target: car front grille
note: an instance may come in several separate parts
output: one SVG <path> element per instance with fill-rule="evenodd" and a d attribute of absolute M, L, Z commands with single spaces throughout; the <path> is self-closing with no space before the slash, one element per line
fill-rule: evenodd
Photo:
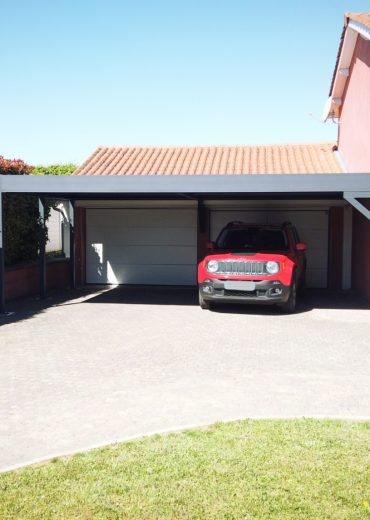
<path fill-rule="evenodd" d="M 217 272 L 217 274 L 247 275 L 267 275 L 266 266 L 266 262 L 260 261 L 244 261 L 226 260 L 224 261 L 218 261 L 219 265 Z"/>
<path fill-rule="evenodd" d="M 223 292 L 223 296 L 241 297 L 245 298 L 246 297 L 256 297 L 260 291 L 257 292 L 256 290 L 252 291 L 246 291 L 228 290 L 224 290 Z"/>

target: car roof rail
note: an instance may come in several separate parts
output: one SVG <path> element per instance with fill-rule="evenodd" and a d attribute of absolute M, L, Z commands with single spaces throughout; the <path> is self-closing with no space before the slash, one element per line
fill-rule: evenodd
<path fill-rule="evenodd" d="M 234 225 L 247 225 L 247 223 L 243 221 L 232 221 L 227 224 L 227 227 L 230 227 Z"/>

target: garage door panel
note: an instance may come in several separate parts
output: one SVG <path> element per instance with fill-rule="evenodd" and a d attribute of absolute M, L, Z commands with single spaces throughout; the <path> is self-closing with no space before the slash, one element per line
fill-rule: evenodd
<path fill-rule="evenodd" d="M 197 251 L 197 210 L 193 209 L 166 209 L 160 210 L 140 209 L 99 209 L 87 210 L 86 217 L 86 278 L 88 283 L 137 284 L 196 285 Z"/>
<path fill-rule="evenodd" d="M 176 219 L 171 218 L 174 213 L 172 210 L 150 209 L 89 209 L 89 224 L 94 227 L 117 228 L 133 228 L 148 227 L 148 222 L 153 228 L 163 227 L 176 228 L 180 226 L 187 227 L 192 227 L 196 226 L 196 219 L 197 221 L 196 211 L 185 209 L 174 210 L 176 214 Z M 102 221 L 102 211 L 104 211 L 104 218 Z"/>
<path fill-rule="evenodd" d="M 326 271 L 328 256 L 327 250 L 322 249 L 316 250 L 318 249 L 313 249 L 309 248 L 311 249 L 306 251 L 307 264 L 309 267 L 309 269 L 321 269 Z"/>
<path fill-rule="evenodd" d="M 309 268 L 311 269 L 307 269 L 306 278 L 307 287 L 316 288 L 326 288 L 326 283 L 324 287 L 323 285 L 323 279 L 326 279 L 327 274 L 327 270 L 325 269 L 315 269 Z"/>
<path fill-rule="evenodd" d="M 328 230 L 324 228 L 322 229 L 307 229 L 297 228 L 299 235 L 301 241 L 306 243 L 310 245 L 310 249 L 323 249 L 327 250 L 328 236 Z"/>
<path fill-rule="evenodd" d="M 143 246 L 124 246 L 107 244 L 99 256 L 95 247 L 89 247 L 87 254 L 88 263 L 100 263 L 106 259 L 113 263 L 136 264 L 145 264 L 148 260 L 152 264 L 195 264 L 197 261 L 196 252 L 193 246 L 164 246 L 160 247 L 147 245 Z"/>
<path fill-rule="evenodd" d="M 306 211 L 303 210 L 299 211 L 287 211 L 283 212 L 279 211 L 275 211 L 268 214 L 268 222 L 274 224 L 280 225 L 284 222 L 291 222 L 300 230 L 317 228 L 319 229 L 325 227 L 327 222 L 328 217 L 327 212 L 323 211 Z"/>
<path fill-rule="evenodd" d="M 101 242 L 107 245 L 118 244 L 122 244 L 134 246 L 147 245 L 159 246 L 174 245 L 193 246 L 196 242 L 196 229 L 190 227 L 164 228 L 156 228 L 152 226 L 137 228 L 112 228 L 99 226 L 87 231 L 87 243 L 97 243 Z"/>
<path fill-rule="evenodd" d="M 160 285 L 196 285 L 196 272 L 193 265 L 154 265 L 150 264 L 146 265 L 137 265 L 119 264 L 106 262 L 101 264 L 88 264 L 86 274 L 88 280 L 93 279 L 93 283 L 110 284 L 137 284 Z"/>
<path fill-rule="evenodd" d="M 285 222 L 292 222 L 296 227 L 300 236 L 300 240 L 307 243 L 307 283 L 308 287 L 325 288 L 327 284 L 328 242 L 328 212 L 324 210 L 316 210 L 314 211 L 301 209 L 303 210 L 278 211 L 274 210 L 249 211 L 237 210 L 217 210 L 211 212 L 211 239 L 215 240 L 221 230 L 228 222 L 235 221 L 241 221 L 253 224 L 258 223 L 266 223 L 279 225 Z"/>
<path fill-rule="evenodd" d="M 224 226 L 228 223 L 234 221 L 240 221 L 249 223 L 254 224 L 260 224 L 267 223 L 267 214 L 262 212 L 231 211 L 213 211 L 211 214 L 211 240 L 214 241 L 217 239 L 219 233 Z"/>

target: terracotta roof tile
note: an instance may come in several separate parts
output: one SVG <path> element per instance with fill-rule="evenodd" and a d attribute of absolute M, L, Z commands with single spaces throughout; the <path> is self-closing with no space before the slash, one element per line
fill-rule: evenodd
<path fill-rule="evenodd" d="M 334 152 L 335 147 L 330 143 L 311 144 L 234 146 L 172 147 L 99 147 L 74 174 L 79 175 L 220 175 L 300 173 L 341 173 L 342 169 Z"/>

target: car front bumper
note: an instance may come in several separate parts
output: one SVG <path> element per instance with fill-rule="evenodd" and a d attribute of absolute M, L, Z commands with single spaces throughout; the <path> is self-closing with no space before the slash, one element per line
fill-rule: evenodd
<path fill-rule="evenodd" d="M 234 281 L 213 279 L 209 279 L 199 284 L 199 288 L 205 301 L 225 303 L 229 302 L 240 303 L 254 303 L 269 304 L 284 303 L 288 300 L 290 293 L 290 287 L 283 284 L 277 280 L 266 280 L 252 281 L 246 284 L 246 280 Z"/>

